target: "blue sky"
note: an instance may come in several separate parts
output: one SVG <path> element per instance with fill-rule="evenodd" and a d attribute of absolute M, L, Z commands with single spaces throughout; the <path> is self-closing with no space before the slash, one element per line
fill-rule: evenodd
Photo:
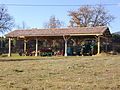
<path fill-rule="evenodd" d="M 57 6 L 59 7 L 51 6 L 53 7 L 45 6 L 33 6 L 35 7 L 31 6 L 7 6 L 8 10 L 10 14 L 11 15 L 15 18 L 15 22 L 16 24 L 20 24 L 24 21 L 27 25 L 28 26 L 32 28 L 43 28 L 43 24 L 48 21 L 51 15 L 55 15 L 56 17 L 57 18 L 62 21 L 65 22 L 65 27 L 69 26 L 69 22 L 70 18 L 68 15 L 67 17 L 68 13 L 67 11 L 72 10 L 76 10 L 81 6 Z M 0 0 L 0 4 L 24 4 L 47 5 L 77 5 L 96 4 L 100 4 L 100 2 L 103 4 L 119 4 L 117 5 L 105 6 L 106 10 L 108 10 L 110 14 L 111 14 L 117 18 L 111 23 L 112 24 L 108 27 L 110 27 L 111 32 L 115 32 L 120 31 L 120 0 Z"/>

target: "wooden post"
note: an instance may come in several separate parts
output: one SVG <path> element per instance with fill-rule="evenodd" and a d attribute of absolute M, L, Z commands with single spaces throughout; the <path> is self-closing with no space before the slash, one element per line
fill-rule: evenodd
<path fill-rule="evenodd" d="M 25 38 L 24 43 L 24 55 L 26 53 L 27 45 L 27 40 Z"/>
<path fill-rule="evenodd" d="M 9 38 L 9 50 L 8 57 L 12 56 L 11 55 L 11 38 Z"/>
<path fill-rule="evenodd" d="M 108 51 L 108 38 L 106 38 L 106 54 Z"/>
<path fill-rule="evenodd" d="M 65 52 L 64 56 L 67 56 L 67 40 L 65 40 Z"/>
<path fill-rule="evenodd" d="M 67 56 L 67 42 L 70 37 L 71 36 L 67 37 L 69 36 L 63 36 L 65 43 L 65 51 L 64 56 Z"/>
<path fill-rule="evenodd" d="M 36 38 L 36 49 L 35 56 L 38 56 L 38 38 Z"/>
<path fill-rule="evenodd" d="M 100 37 L 98 35 L 98 53 L 96 54 L 100 54 Z"/>

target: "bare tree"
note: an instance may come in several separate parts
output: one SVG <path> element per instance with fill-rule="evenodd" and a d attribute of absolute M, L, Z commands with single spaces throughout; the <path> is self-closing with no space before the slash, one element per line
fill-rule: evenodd
<path fill-rule="evenodd" d="M 17 25 L 16 26 L 17 29 L 30 29 L 30 28 L 25 22 L 24 20 L 21 24 Z"/>
<path fill-rule="evenodd" d="M 102 5 L 95 6 L 85 5 L 87 6 L 83 6 L 76 11 L 68 11 L 69 14 L 68 15 L 72 17 L 70 21 L 70 25 L 71 24 L 70 26 L 77 26 L 83 27 L 94 26 L 92 27 L 96 26 L 100 26 L 109 25 L 110 23 L 114 18 L 113 16 L 108 13 Z"/>
<path fill-rule="evenodd" d="M 6 7 L 4 5 L 0 5 L 0 33 L 3 33 L 7 31 L 11 30 L 11 29 L 14 25 L 14 20 L 12 16 L 10 16 L 8 12 Z"/>
<path fill-rule="evenodd" d="M 59 28 L 63 26 L 63 22 L 58 19 L 57 20 L 55 16 L 51 16 L 48 22 L 46 23 L 44 23 L 44 28 Z"/>

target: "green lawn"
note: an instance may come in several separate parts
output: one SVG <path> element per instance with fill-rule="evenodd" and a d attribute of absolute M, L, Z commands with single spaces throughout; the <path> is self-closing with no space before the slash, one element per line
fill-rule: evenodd
<path fill-rule="evenodd" d="M 0 57 L 0 90 L 120 90 L 120 56 L 88 56 L 84 57 L 76 56 L 62 57 L 64 56 L 43 57 L 36 57 L 26 56 L 28 57 L 23 56 L 21 57 L 17 55 L 13 55 L 12 57 Z"/>

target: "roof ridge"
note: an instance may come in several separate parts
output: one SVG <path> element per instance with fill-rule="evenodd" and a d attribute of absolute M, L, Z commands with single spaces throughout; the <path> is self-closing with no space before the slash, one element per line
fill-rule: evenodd
<path fill-rule="evenodd" d="M 52 30 L 65 29 L 70 29 L 72 27 L 68 28 L 54 28 L 42 29 L 15 29 L 18 30 Z"/>
<path fill-rule="evenodd" d="M 29 31 L 34 30 L 56 30 L 69 29 L 74 29 L 87 28 L 95 28 L 104 27 L 108 27 L 106 26 L 97 26 L 93 27 L 74 27 L 62 28 L 53 28 L 41 29 L 15 29 L 20 31 L 27 30 L 31 30 Z"/>

